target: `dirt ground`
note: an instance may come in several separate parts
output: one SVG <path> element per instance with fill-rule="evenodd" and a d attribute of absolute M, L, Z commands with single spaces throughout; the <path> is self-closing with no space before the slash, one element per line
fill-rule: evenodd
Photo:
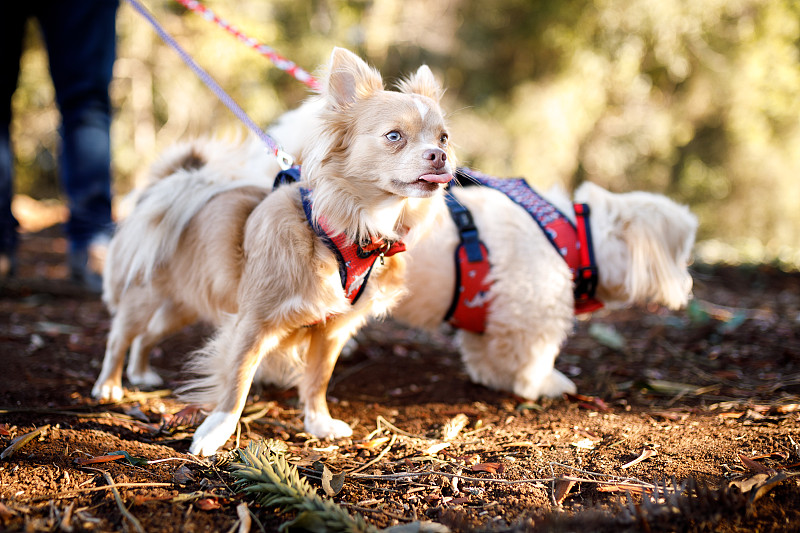
<path fill-rule="evenodd" d="M 321 464 L 346 475 L 343 489 L 332 499 L 377 527 L 432 521 L 460 531 L 800 531 L 800 396 L 800 275 L 763 266 L 734 268 L 693 266 L 696 299 L 688 310 L 674 313 L 655 308 L 596 313 L 590 320 L 580 321 L 556 365 L 577 383 L 580 395 L 534 403 L 470 383 L 448 334 L 427 335 L 387 322 L 365 328 L 353 353 L 339 361 L 329 393 L 332 414 L 352 424 L 355 436 L 335 442 L 321 442 L 304 435 L 295 392 L 269 389 L 252 392 L 237 445 L 268 437 L 288 443 L 290 460 L 317 487 Z M 8 450 L 15 438 L 44 427 L 37 436 L 0 460 L 0 531 L 135 531 L 137 526 L 123 514 L 130 513 L 145 531 L 247 531 L 236 510 L 250 509 L 251 531 L 273 531 L 292 516 L 280 515 L 231 490 L 232 478 L 223 466 L 205 463 L 186 454 L 199 414 L 188 411 L 167 391 L 131 392 L 121 405 L 98 405 L 89 394 L 100 367 L 110 319 L 98 297 L 81 292 L 66 280 L 63 239 L 55 227 L 23 236 L 18 277 L 0 288 L 0 450 Z M 201 344 L 208 330 L 196 325 L 162 344 L 153 361 L 171 388 L 180 382 L 182 355 Z M 120 450 L 149 461 L 135 466 L 125 459 L 106 461 L 101 456 Z"/>

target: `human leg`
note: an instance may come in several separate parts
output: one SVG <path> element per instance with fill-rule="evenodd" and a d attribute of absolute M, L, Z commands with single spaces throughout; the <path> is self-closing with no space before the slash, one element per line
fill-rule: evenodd
<path fill-rule="evenodd" d="M 88 265 L 94 244 L 104 249 L 112 229 L 111 210 L 111 175 L 110 136 L 111 109 L 108 88 L 111 80 L 116 46 L 115 17 L 118 4 L 116 0 L 86 0 L 78 3 L 53 2 L 39 16 L 48 50 L 51 73 L 56 91 L 56 99 L 62 115 L 62 147 L 60 157 L 60 171 L 62 186 L 69 200 L 70 218 L 65 228 L 70 241 L 70 267 L 74 277 L 84 282 L 91 289 L 100 291 L 99 265 Z"/>
<path fill-rule="evenodd" d="M 25 13 L 15 4 L 0 19 L 0 279 L 5 278 L 14 272 L 14 253 L 17 242 L 17 229 L 18 223 L 11 211 L 11 203 L 13 195 L 13 159 L 10 135 L 10 127 L 12 114 L 11 105 L 11 98 L 16 89 L 19 74 L 21 50 L 26 20 Z"/>

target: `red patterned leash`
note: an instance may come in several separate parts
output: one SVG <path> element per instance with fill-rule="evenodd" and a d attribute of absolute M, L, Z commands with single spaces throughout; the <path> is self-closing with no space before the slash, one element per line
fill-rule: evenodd
<path fill-rule="evenodd" d="M 262 55 L 266 57 L 278 68 L 287 72 L 300 81 L 317 92 L 320 88 L 319 82 L 313 76 L 293 62 L 281 56 L 272 48 L 249 37 L 237 28 L 218 16 L 211 10 L 202 4 L 197 0 L 175 0 L 188 9 L 200 15 L 207 20 L 215 23 L 243 43 L 254 49 Z"/>

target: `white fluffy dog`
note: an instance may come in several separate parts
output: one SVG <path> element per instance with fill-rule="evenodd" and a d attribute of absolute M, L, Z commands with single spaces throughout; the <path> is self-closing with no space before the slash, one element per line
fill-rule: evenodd
<path fill-rule="evenodd" d="M 460 330 L 457 334 L 460 351 L 468 373 L 473 380 L 493 388 L 510 391 L 525 398 L 556 397 L 575 390 L 575 384 L 553 367 L 555 359 L 573 327 L 575 306 L 572 275 L 567 265 L 528 213 L 502 193 L 485 187 L 453 188 L 455 197 L 471 211 L 481 238 L 488 248 L 491 267 L 490 303 L 485 332 L 481 334 Z M 590 222 L 599 277 L 596 298 L 611 306 L 654 302 L 675 309 L 686 304 L 693 283 L 687 267 L 697 225 L 696 219 L 687 209 L 663 196 L 644 192 L 613 194 L 592 183 L 585 183 L 575 192 L 575 202 L 589 204 L 591 211 Z M 445 208 L 437 214 L 436 228 L 416 248 L 408 259 L 407 296 L 393 311 L 394 317 L 410 325 L 429 328 L 440 323 L 448 310 L 455 285 L 454 252 L 459 243 L 458 230 Z M 569 217 L 574 215 L 569 197 L 558 191 L 552 191 L 547 199 Z"/>

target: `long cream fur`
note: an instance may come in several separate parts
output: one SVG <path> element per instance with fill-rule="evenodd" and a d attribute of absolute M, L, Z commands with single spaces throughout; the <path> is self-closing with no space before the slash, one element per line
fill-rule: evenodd
<path fill-rule="evenodd" d="M 184 398 L 209 405 L 211 413 L 196 432 L 190 452 L 209 456 L 225 443 L 235 428 L 256 368 L 277 353 L 303 352 L 305 360 L 298 387 L 304 407 L 306 431 L 318 437 L 350 436 L 350 426 L 329 416 L 324 393 L 340 349 L 368 317 L 385 313 L 404 293 L 404 254 L 387 258 L 384 265 L 376 263 L 364 293 L 353 306 L 344 298 L 335 258 L 306 221 L 297 184 L 268 192 L 272 174 L 240 160 L 230 172 L 211 163 L 217 151 L 234 158 L 249 147 L 210 147 L 199 142 L 168 156 L 111 243 L 105 275 L 105 298 L 114 315 L 103 368 L 92 392 L 102 400 L 121 397 L 121 371 L 126 349 L 131 342 L 150 343 L 183 324 L 203 318 L 220 326 L 214 339 L 193 357 L 193 368 L 199 377 L 184 389 Z M 345 49 L 333 51 L 321 98 L 319 117 L 304 155 L 303 185 L 312 189 L 313 218 L 324 219 L 331 230 L 361 242 L 373 238 L 414 242 L 442 200 L 440 186 L 450 178 L 454 162 L 437 96 L 441 93 L 428 68 L 423 66 L 396 92 L 384 91 L 379 74 Z M 138 350 L 138 371 L 148 372 L 146 350 Z"/>

